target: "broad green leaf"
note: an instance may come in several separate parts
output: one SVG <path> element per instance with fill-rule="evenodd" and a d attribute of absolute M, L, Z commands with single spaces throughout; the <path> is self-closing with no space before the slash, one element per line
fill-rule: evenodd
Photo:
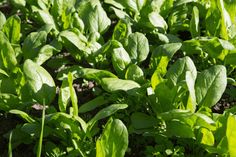
<path fill-rule="evenodd" d="M 9 17 L 6 22 L 3 26 L 2 30 L 6 35 L 11 43 L 14 44 L 18 44 L 20 42 L 21 32 L 21 18 L 20 20 L 19 16 L 15 15 L 10 17 Z"/>
<path fill-rule="evenodd" d="M 60 36 L 62 39 L 64 45 L 68 51 L 70 53 L 77 59 L 79 60 L 85 55 L 91 54 L 90 53 L 86 47 L 87 43 L 87 40 L 85 36 L 81 33 L 77 34 L 71 31 L 65 30 L 67 31 L 62 31 L 60 34 Z"/>
<path fill-rule="evenodd" d="M 57 30 L 57 28 L 53 18 L 50 13 L 46 10 L 42 10 L 34 6 L 32 6 L 32 9 L 35 15 L 36 14 L 37 16 L 37 20 L 43 23 L 43 24 L 47 24 L 52 25 L 55 30 Z"/>
<path fill-rule="evenodd" d="M 151 128 L 156 127 L 154 126 L 158 124 L 157 119 L 153 117 L 140 112 L 136 112 L 131 115 L 131 120 L 132 126 L 136 129 L 142 129 Z"/>
<path fill-rule="evenodd" d="M 198 8 L 194 6 L 193 9 L 191 22 L 190 20 L 190 30 L 192 38 L 197 37 L 200 35 L 199 22 L 199 12 Z"/>
<path fill-rule="evenodd" d="M 62 86 L 61 84 L 58 100 L 59 110 L 62 112 L 66 112 L 67 106 L 69 104 L 71 95 L 70 94 L 70 89 L 68 81 L 69 80 L 65 78 L 62 82 Z"/>
<path fill-rule="evenodd" d="M 4 34 L 4 33 L 0 31 L 0 68 L 7 71 L 10 70 L 12 72 L 13 72 L 17 64 L 17 62 L 14 50 L 7 38 Z"/>
<path fill-rule="evenodd" d="M 127 19 L 125 18 L 131 19 L 128 14 L 124 11 L 116 8 L 117 7 L 111 7 L 111 8 L 115 13 L 116 16 L 120 19 Z"/>
<path fill-rule="evenodd" d="M 96 6 L 101 7 L 101 2 L 98 0 L 94 0 L 90 1 L 81 1 L 76 7 L 77 12 L 79 13 L 79 17 L 81 18 L 85 25 L 85 29 L 86 31 L 89 27 L 89 20 L 88 15 L 91 14 L 92 11 L 94 11 Z"/>
<path fill-rule="evenodd" d="M 90 128 L 90 131 L 91 129 L 97 121 L 110 116 L 119 110 L 127 108 L 129 106 L 126 104 L 113 104 L 109 106 L 105 108 L 104 108 L 97 113 L 87 124 Z"/>
<path fill-rule="evenodd" d="M 152 55 L 150 61 L 150 67 L 154 70 L 158 70 L 163 77 L 165 75 L 167 71 L 166 69 L 168 65 L 169 62 L 173 56 L 180 48 L 182 44 L 180 43 L 169 43 L 171 44 L 166 44 L 158 46 L 152 53 Z"/>
<path fill-rule="evenodd" d="M 10 110 L 9 113 L 19 115 L 21 118 L 30 123 L 34 123 L 36 121 L 32 118 L 26 113 L 22 111 L 18 110 Z"/>
<path fill-rule="evenodd" d="M 43 65 L 42 64 L 53 56 L 53 52 L 56 51 L 56 48 L 50 45 L 44 45 L 38 52 L 37 56 L 34 58 L 33 57 L 33 61 L 39 65 Z"/>
<path fill-rule="evenodd" d="M 184 123 L 178 120 L 174 119 L 172 120 L 167 122 L 166 125 L 166 133 L 169 137 L 176 136 L 182 138 L 194 138 L 195 136 L 192 128 Z"/>
<path fill-rule="evenodd" d="M 99 96 L 97 96 L 97 97 L 84 104 L 79 107 L 79 113 L 83 113 L 91 111 L 98 107 L 108 103 L 110 101 L 103 95 Z"/>
<path fill-rule="evenodd" d="M 38 54 L 40 50 L 46 42 L 47 36 L 47 32 L 45 31 L 40 31 L 38 32 L 33 32 L 31 33 L 25 38 L 22 49 L 23 53 L 25 59 L 29 59 L 33 60 L 38 57 L 39 54 Z"/>
<path fill-rule="evenodd" d="M 163 31 L 167 30 L 168 26 L 166 22 L 162 16 L 157 12 L 151 12 L 148 16 L 150 23 L 155 27 L 161 30 L 165 30 Z"/>
<path fill-rule="evenodd" d="M 6 21 L 6 18 L 4 14 L 0 11 L 0 30 L 1 30 Z"/>
<path fill-rule="evenodd" d="M 10 0 L 12 4 L 16 7 L 25 7 L 26 3 L 26 0 Z"/>
<path fill-rule="evenodd" d="M 172 110 L 172 109 L 176 109 L 176 105 L 175 107 L 174 101 L 176 93 L 177 87 L 174 87 L 170 88 L 170 87 L 166 85 L 166 80 L 163 80 L 161 76 L 157 73 L 153 73 L 156 75 L 153 75 L 152 80 L 152 85 L 155 92 L 155 96 L 157 97 L 158 101 L 156 106 L 158 114 L 159 113 L 166 112 Z"/>
<path fill-rule="evenodd" d="M 168 80 L 168 82 L 167 82 L 170 87 L 176 86 L 177 84 L 186 79 L 185 76 L 186 76 L 186 72 L 189 71 L 194 81 L 196 79 L 197 75 L 197 71 L 195 66 L 192 60 L 188 57 L 184 57 L 179 59 L 171 66 L 166 75 L 166 77 Z"/>
<path fill-rule="evenodd" d="M 157 35 L 157 37 L 159 40 L 161 44 L 175 43 L 179 43 L 183 41 L 178 37 L 176 35 L 170 34 L 156 33 L 153 34 Z"/>
<path fill-rule="evenodd" d="M 82 20 L 79 16 L 78 13 L 74 13 L 73 16 L 73 26 L 75 27 L 82 32 L 84 31 L 85 25 L 84 27 L 84 22 Z"/>
<path fill-rule="evenodd" d="M 144 34 L 137 32 L 129 35 L 128 40 L 128 44 L 126 48 L 127 52 L 128 52 L 133 63 L 139 63 L 145 60 L 147 57 L 149 53 L 149 44 L 147 39 Z"/>
<path fill-rule="evenodd" d="M 145 81 L 144 74 L 143 70 L 137 65 L 133 64 L 132 64 L 129 66 L 128 67 L 125 74 L 125 79 L 132 80 L 139 83 L 143 83 Z"/>
<path fill-rule="evenodd" d="M 90 32 L 90 33 L 95 32 L 99 32 L 100 34 L 104 34 L 109 27 L 111 23 L 111 20 L 108 18 L 106 13 L 103 8 L 99 5 L 95 6 L 88 15 L 88 22 L 89 20 L 88 26 L 87 26 Z"/>
<path fill-rule="evenodd" d="M 99 157 L 123 157 L 128 147 L 128 131 L 125 125 L 118 119 L 110 119 L 107 123 L 101 136 L 96 142 L 96 156 Z"/>
<path fill-rule="evenodd" d="M 216 122 L 211 118 L 205 114 L 201 113 L 193 113 L 193 116 L 192 117 L 196 120 L 194 125 L 196 126 L 194 127 L 204 127 L 208 129 L 208 130 L 215 131 L 216 129 Z"/>
<path fill-rule="evenodd" d="M 236 116 L 231 114 L 230 114 L 227 121 L 227 126 L 226 135 L 228 142 L 228 147 L 230 156 L 236 156 L 236 141 L 234 140 L 236 137 Z"/>
<path fill-rule="evenodd" d="M 210 146 L 214 146 L 215 141 L 214 136 L 212 132 L 206 128 L 200 128 L 197 136 L 197 140 L 202 144 Z"/>
<path fill-rule="evenodd" d="M 49 73 L 42 67 L 38 65 L 31 60 L 27 59 L 24 63 L 23 68 L 24 76 L 25 74 L 27 84 L 30 91 L 34 99 L 36 99 L 37 102 L 43 105 L 45 100 L 45 104 L 48 105 L 52 102 L 55 96 L 56 92 L 55 84 L 53 79 Z"/>
<path fill-rule="evenodd" d="M 93 80 L 97 82 L 98 83 L 100 83 L 102 78 L 106 78 L 109 77 L 113 78 L 117 78 L 117 76 L 110 72 L 105 70 L 94 69 L 90 68 L 83 68 L 79 66 L 75 65 L 71 67 L 60 72 L 57 77 L 60 80 L 64 80 L 62 79 L 66 78 L 68 73 L 71 72 L 75 78 L 84 78 L 89 80 Z"/>
<path fill-rule="evenodd" d="M 220 99 L 222 95 L 225 90 L 227 83 L 226 69 L 224 66 L 220 65 L 216 65 L 200 73 L 197 77 L 195 87 L 196 97 L 198 105 L 202 106 L 206 106 L 210 107 L 216 104 Z"/>
<path fill-rule="evenodd" d="M 123 91 L 127 91 L 127 92 L 134 89 L 140 88 L 140 85 L 137 83 L 131 80 L 124 80 L 116 78 L 104 78 L 102 79 L 101 80 L 101 85 L 104 90 L 108 92 L 113 92 L 121 90 Z"/>
<path fill-rule="evenodd" d="M 113 66 L 116 71 L 120 76 L 124 76 L 125 71 L 129 64 L 130 64 L 131 60 L 129 55 L 123 47 L 119 47 L 121 48 L 117 48 L 113 49 L 112 56 L 112 62 Z"/>

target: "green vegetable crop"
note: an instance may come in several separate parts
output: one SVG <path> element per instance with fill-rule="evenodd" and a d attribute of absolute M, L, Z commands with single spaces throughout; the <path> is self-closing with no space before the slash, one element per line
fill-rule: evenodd
<path fill-rule="evenodd" d="M 166 157 L 202 156 L 211 157 L 221 156 L 228 157 L 236 157 L 236 16 L 236 1 L 223 0 L 98 0 L 0 0 L 0 156 L 90 157 Z"/>

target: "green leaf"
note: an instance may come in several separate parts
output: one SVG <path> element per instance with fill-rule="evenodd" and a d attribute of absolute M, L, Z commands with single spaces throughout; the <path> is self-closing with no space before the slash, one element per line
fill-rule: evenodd
<path fill-rule="evenodd" d="M 104 108 L 97 113 L 87 124 L 89 126 L 90 130 L 91 130 L 91 129 L 97 121 L 110 116 L 119 110 L 127 108 L 129 106 L 126 104 L 113 104 L 109 106 L 105 108 Z"/>
<path fill-rule="evenodd" d="M 196 102 L 195 87 L 195 82 L 196 78 L 193 78 L 192 73 L 189 71 L 186 72 L 186 76 L 185 78 L 189 93 L 189 96 L 187 104 L 187 109 L 188 109 L 194 113 L 195 112 L 197 103 Z"/>
<path fill-rule="evenodd" d="M 199 20 L 199 12 L 198 8 L 194 6 L 193 9 L 191 22 L 190 20 L 190 30 L 192 38 L 200 36 Z"/>
<path fill-rule="evenodd" d="M 212 67 L 206 70 L 205 70 L 198 75 L 197 78 L 195 86 L 196 97 L 198 105 L 210 107 L 216 104 L 220 99 L 222 95 L 226 88 L 227 82 L 226 69 L 224 66 L 220 65 L 216 65 Z"/>
<path fill-rule="evenodd" d="M 88 28 L 90 32 L 90 33 L 95 32 L 99 32 L 100 34 L 104 34 L 109 27 L 111 23 L 111 21 L 107 16 L 106 12 L 104 10 L 100 5 L 96 5 L 94 9 L 93 7 L 93 10 L 91 10 L 87 17 L 89 22 L 88 24 Z"/>
<path fill-rule="evenodd" d="M 167 30 L 168 26 L 165 20 L 164 19 L 158 12 L 155 11 L 148 14 L 148 16 L 149 21 L 152 25 L 152 26 L 156 27 L 156 28 L 161 30 L 163 31 Z"/>
<path fill-rule="evenodd" d="M 117 76 L 110 72 L 105 70 L 94 69 L 90 68 L 83 68 L 79 66 L 75 65 L 71 67 L 62 71 L 59 73 L 58 74 L 57 78 L 60 80 L 62 80 L 67 77 L 67 75 L 70 71 L 74 76 L 76 78 L 84 78 L 89 80 L 93 80 L 97 82 L 98 83 L 100 83 L 102 78 L 110 77 L 113 78 L 117 78 Z"/>
<path fill-rule="evenodd" d="M 78 13 L 74 13 L 73 16 L 73 26 L 75 27 L 82 32 L 84 32 L 84 27 L 85 29 L 84 23 L 80 17 L 79 17 Z"/>
<path fill-rule="evenodd" d="M 167 122 L 166 125 L 166 134 L 170 137 L 175 136 L 183 138 L 194 138 L 195 136 L 192 128 L 184 123 L 178 120 L 174 119 L 172 120 Z"/>
<path fill-rule="evenodd" d="M 127 92 L 134 89 L 140 88 L 140 85 L 137 83 L 133 81 L 129 80 L 124 80 L 116 78 L 103 78 L 101 81 L 101 85 L 104 90 L 108 92 L 113 92 L 121 90 L 123 91 L 127 91 Z"/>
<path fill-rule="evenodd" d="M 215 1 L 211 1 L 211 4 L 209 9 L 208 10 L 206 17 L 206 29 L 211 36 L 215 36 L 220 37 L 226 40 L 228 40 L 229 39 L 228 28 L 232 25 L 229 13 L 227 11 L 224 6 L 224 1 L 222 0 L 219 0 Z"/>
<path fill-rule="evenodd" d="M 79 107 L 79 113 L 83 113 L 91 111 L 98 107 L 108 103 L 109 102 L 104 95 L 100 95 L 102 96 L 97 96 L 97 97 L 84 104 Z"/>
<path fill-rule="evenodd" d="M 6 21 L 6 18 L 4 14 L 0 11 L 0 30 L 1 30 Z"/>
<path fill-rule="evenodd" d="M 203 51 L 201 47 L 200 41 L 196 39 L 190 39 L 192 40 L 187 40 L 183 42 L 181 49 L 186 55 L 190 55 L 195 54 L 201 55 Z"/>
<path fill-rule="evenodd" d="M 214 36 L 219 36 L 220 32 L 221 21 L 220 18 L 221 20 L 221 15 L 220 10 L 219 10 L 215 1 L 212 1 L 211 5 L 207 12 L 205 19 L 206 23 L 206 30 L 209 35 Z"/>
<path fill-rule="evenodd" d="M 7 38 L 4 34 L 4 33 L 0 31 L 0 68 L 4 70 L 6 70 L 6 73 L 9 69 L 12 73 L 15 69 L 17 64 L 17 62 L 14 50 Z"/>
<path fill-rule="evenodd" d="M 49 73 L 42 67 L 38 65 L 31 60 L 28 59 L 24 62 L 23 69 L 25 75 L 27 84 L 30 91 L 34 99 L 42 105 L 45 99 L 45 104 L 48 105 L 52 102 L 55 96 L 56 92 L 55 84 L 53 79 Z"/>
<path fill-rule="evenodd" d="M 45 122 L 47 125 L 48 126 L 52 128 L 57 128 L 57 130 L 55 133 L 56 137 L 66 142 L 72 142 L 71 139 L 68 139 L 68 133 L 73 133 L 74 137 L 76 137 L 76 136 L 80 138 L 84 137 L 87 127 L 86 123 L 79 117 L 77 115 L 75 118 L 75 116 L 60 112 L 57 112 L 46 116 L 45 118 Z M 67 144 L 69 143 L 65 143 Z"/>
<path fill-rule="evenodd" d="M 91 54 L 90 53 L 86 47 L 87 43 L 87 39 L 86 38 L 82 33 L 78 32 L 78 34 L 75 33 L 71 31 L 65 30 L 67 31 L 62 31 L 60 34 L 60 36 L 62 39 L 64 45 L 68 51 L 68 52 L 72 54 L 73 56 L 74 57 L 79 60 L 85 55 Z"/>
<path fill-rule="evenodd" d="M 197 136 L 197 141 L 198 139 L 199 143 L 210 146 L 214 146 L 214 142 L 215 142 L 214 136 L 212 132 L 206 128 L 200 128 Z"/>
<path fill-rule="evenodd" d="M 147 57 L 149 53 L 149 45 L 148 40 L 145 36 L 144 34 L 137 32 L 129 35 L 128 40 L 128 44 L 126 48 L 127 52 L 128 52 L 131 59 L 133 63 L 139 63 L 145 60 Z"/>
<path fill-rule="evenodd" d="M 64 79 L 62 82 L 62 86 L 61 84 L 58 100 L 59 110 L 62 112 L 66 112 L 67 105 L 69 104 L 71 95 L 70 94 L 70 90 L 69 86 L 68 79 Z"/>
<path fill-rule="evenodd" d="M 145 81 L 144 74 L 143 70 L 137 65 L 133 64 L 131 64 L 127 69 L 125 75 L 125 79 L 132 80 L 139 83 L 143 83 Z"/>
<path fill-rule="evenodd" d="M 130 64 L 131 60 L 129 55 L 123 47 L 119 47 L 121 48 L 117 48 L 113 49 L 112 56 L 112 62 L 113 66 L 116 71 L 120 76 L 124 76 L 125 71 L 128 65 Z"/>
<path fill-rule="evenodd" d="M 228 142 L 228 147 L 230 156 L 236 156 L 236 149 L 235 151 L 236 145 L 236 141 L 234 140 L 236 137 L 236 131 L 235 133 L 236 127 L 236 116 L 231 114 L 230 114 L 227 120 L 227 126 L 226 135 Z"/>
<path fill-rule="evenodd" d="M 26 0 L 11 0 L 11 3 L 16 7 L 25 7 L 26 3 Z"/>
<path fill-rule="evenodd" d="M 158 124 L 157 119 L 153 117 L 140 112 L 136 112 L 131 115 L 131 120 L 132 126 L 136 129 L 141 129 L 152 128 L 156 125 Z"/>
<path fill-rule="evenodd" d="M 37 20 L 44 24 L 52 25 L 55 30 L 57 30 L 57 28 L 53 18 L 49 12 L 47 11 L 49 10 L 42 10 L 34 6 L 32 6 L 33 13 L 37 16 L 36 20 Z"/>
<path fill-rule="evenodd" d="M 176 86 L 177 84 L 186 79 L 186 72 L 189 71 L 194 81 L 196 79 L 197 75 L 197 71 L 195 66 L 192 60 L 188 57 L 184 57 L 179 59 L 171 66 L 166 75 L 166 77 L 168 80 L 167 82 L 170 87 Z"/>
<path fill-rule="evenodd" d="M 110 119 L 107 123 L 101 136 L 96 142 L 96 156 L 99 157 L 108 157 L 106 156 L 113 157 L 123 157 L 128 147 L 128 132 L 126 126 L 118 119 L 112 120 L 114 119 Z"/>
<path fill-rule="evenodd" d="M 27 122 L 32 123 L 33 123 L 36 121 L 32 118 L 26 113 L 22 111 L 18 110 L 10 110 L 9 113 L 18 115 Z"/>
<path fill-rule="evenodd" d="M 170 44 L 166 44 L 158 46 L 153 52 L 150 61 L 150 67 L 154 70 L 158 70 L 163 77 L 165 75 L 167 71 L 166 69 L 167 67 L 169 62 L 173 56 L 180 48 L 182 44 L 180 43 L 168 43 Z"/>
<path fill-rule="evenodd" d="M 68 75 L 68 80 L 70 95 L 71 100 L 73 109 L 73 114 L 74 116 L 78 116 L 78 101 L 77 96 L 75 90 L 73 86 L 73 75 L 74 74 L 70 73 Z"/>
<path fill-rule="evenodd" d="M 37 56 L 34 57 L 36 58 L 32 58 L 34 62 L 38 64 L 39 65 L 41 65 L 46 61 L 52 57 L 54 52 L 58 50 L 53 46 L 51 45 L 44 45 L 38 52 Z"/>
<path fill-rule="evenodd" d="M 33 32 L 31 33 L 25 38 L 22 49 L 23 53 L 25 59 L 29 59 L 34 60 L 37 56 L 38 58 L 38 54 L 40 50 L 43 46 L 45 43 L 46 45 L 47 32 L 45 31 L 41 31 L 37 32 Z"/>
<path fill-rule="evenodd" d="M 3 26 L 2 30 L 6 35 L 11 43 L 14 44 L 18 44 L 20 42 L 21 32 L 21 18 L 20 20 L 19 16 L 15 15 L 10 17 L 9 17 L 6 22 Z"/>

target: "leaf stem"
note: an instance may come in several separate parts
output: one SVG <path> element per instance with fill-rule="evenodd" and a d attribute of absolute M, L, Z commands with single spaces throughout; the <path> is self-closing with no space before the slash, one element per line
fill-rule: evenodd
<path fill-rule="evenodd" d="M 41 126 L 41 130 L 40 137 L 37 150 L 37 157 L 41 157 L 42 148 L 43 136 L 44 128 L 45 114 L 45 99 L 43 99 L 43 108 L 42 117 Z"/>

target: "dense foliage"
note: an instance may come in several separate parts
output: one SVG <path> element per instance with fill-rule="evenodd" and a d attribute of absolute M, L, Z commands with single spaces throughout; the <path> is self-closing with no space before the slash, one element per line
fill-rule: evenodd
<path fill-rule="evenodd" d="M 174 157 L 193 156 L 236 156 L 236 109 L 235 105 L 236 95 L 235 81 L 236 77 L 236 2 L 227 0 L 102 0 L 0 0 L 0 125 L 0 154 L 12 156 L 89 157 L 121 157 L 125 156 L 134 157 L 170 156 Z"/>

